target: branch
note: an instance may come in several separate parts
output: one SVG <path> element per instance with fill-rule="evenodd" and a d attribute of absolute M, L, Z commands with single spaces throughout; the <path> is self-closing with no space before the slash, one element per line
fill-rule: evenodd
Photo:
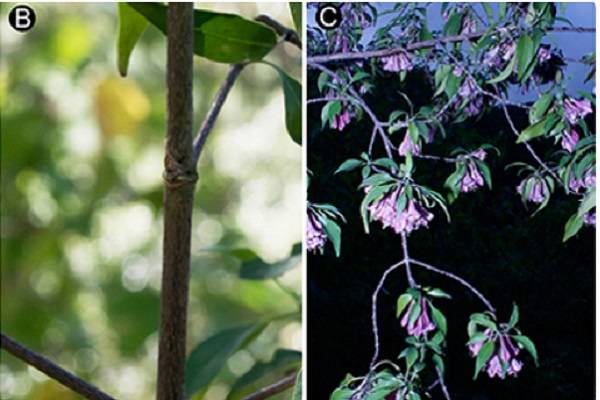
<path fill-rule="evenodd" d="M 163 264 L 160 303 L 160 322 L 157 388 L 156 400 L 183 400 L 186 352 L 187 305 L 188 301 L 191 245 L 191 221 L 193 206 L 194 189 L 197 175 L 193 157 L 192 135 L 193 113 L 193 3 L 169 3 L 167 18 L 167 119 L 165 155 L 164 224 L 163 251 Z"/>
<path fill-rule="evenodd" d="M 336 61 L 384 57 L 400 53 L 406 51 L 413 51 L 426 48 L 430 48 L 440 44 L 444 44 L 476 39 L 481 37 L 487 32 L 483 31 L 467 34 L 462 34 L 426 40 L 409 44 L 405 46 L 401 46 L 387 49 L 375 50 L 356 52 L 345 52 L 323 55 L 312 56 L 307 58 L 307 65 L 318 63 L 324 64 Z M 573 32 L 582 33 L 584 32 L 591 33 L 595 32 L 595 28 L 578 27 L 574 28 L 566 27 L 551 28 L 546 31 L 555 32 Z"/>
<path fill-rule="evenodd" d="M 382 123 L 377 117 L 371 109 L 366 103 L 358 94 L 350 84 L 347 88 L 349 93 L 352 97 L 365 111 L 369 116 L 375 126 L 374 134 L 376 131 L 381 137 L 387 154 L 389 158 L 393 158 L 391 148 L 391 143 L 389 139 L 385 134 Z M 309 66 L 311 66 L 322 71 L 326 73 L 338 81 L 342 81 L 337 74 L 324 66 L 319 64 L 313 64 Z"/>
<path fill-rule="evenodd" d="M 407 237 L 405 232 L 402 232 L 401 236 L 402 242 L 402 246 L 404 257 L 406 261 L 406 271 L 407 277 L 410 287 L 415 287 L 416 285 L 415 281 L 412 275 L 412 272 L 410 266 L 410 257 L 408 251 L 407 241 Z"/>
<path fill-rule="evenodd" d="M 244 63 L 231 66 L 225 80 L 219 89 L 197 135 L 193 145 L 193 160 L 195 167 L 197 164 L 201 153 L 209 134 L 212 130 L 223 105 L 234 83 L 245 65 Z"/>
<path fill-rule="evenodd" d="M 301 40 L 297 32 L 294 30 L 287 28 L 275 20 L 266 15 L 259 15 L 254 19 L 268 26 L 274 30 L 283 40 L 289 42 L 293 44 L 300 49 L 302 49 L 302 45 Z"/>
<path fill-rule="evenodd" d="M 378 295 L 381 290 L 386 279 L 388 275 L 399 267 L 407 262 L 404 258 L 403 260 L 391 266 L 385 271 L 380 280 L 372 296 L 372 313 L 371 317 L 372 323 L 372 329 L 374 336 L 375 348 L 373 356 L 370 365 L 370 371 L 372 371 L 377 361 L 379 354 L 379 341 L 377 319 L 377 301 Z M 368 382 L 368 377 L 364 380 Z"/>
<path fill-rule="evenodd" d="M 570 189 L 560 178 L 537 154 L 531 145 L 527 141 L 523 142 L 523 143 L 531 155 L 542 168 L 547 172 L 565 189 L 567 193 L 571 193 Z M 501 106 L 503 110 L 505 117 L 514 135 L 518 137 L 519 136 L 519 132 L 516 128 L 505 103 L 501 102 Z M 495 90 L 500 93 L 497 87 L 494 85 Z M 574 194 L 578 194 L 577 192 L 571 192 Z"/>
<path fill-rule="evenodd" d="M 284 391 L 293 386 L 296 380 L 297 371 L 286 376 L 280 380 L 253 393 L 247 396 L 242 400 L 259 400 L 266 399 Z"/>
<path fill-rule="evenodd" d="M 495 309 L 487 298 L 472 285 L 464 279 L 452 273 L 431 265 L 414 259 L 410 259 L 409 262 L 427 269 L 457 281 L 466 287 L 480 299 L 488 309 L 490 311 L 494 314 L 497 314 Z"/>
<path fill-rule="evenodd" d="M 448 389 L 445 383 L 442 371 L 437 367 L 435 368 L 438 376 L 438 381 L 441 387 L 443 393 L 446 400 L 451 400 L 450 394 Z"/>
<path fill-rule="evenodd" d="M 57 365 L 48 359 L 18 343 L 8 336 L 0 332 L 0 347 L 14 356 L 37 369 L 61 384 L 88 399 L 95 400 L 115 400 L 114 398 L 98 389 L 94 386 Z"/>

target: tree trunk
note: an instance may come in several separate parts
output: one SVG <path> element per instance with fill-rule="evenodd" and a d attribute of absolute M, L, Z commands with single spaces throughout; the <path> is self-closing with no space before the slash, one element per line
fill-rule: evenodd
<path fill-rule="evenodd" d="M 167 122 L 165 157 L 164 162 L 165 166 L 163 268 L 161 291 L 159 356 L 158 363 L 157 400 L 182 400 L 184 395 L 184 384 L 186 349 L 186 332 L 191 240 L 191 221 L 195 183 L 197 179 L 192 152 L 192 121 L 193 101 L 192 92 L 193 78 L 192 74 L 193 58 L 193 3 L 170 3 L 168 7 L 167 26 Z"/>

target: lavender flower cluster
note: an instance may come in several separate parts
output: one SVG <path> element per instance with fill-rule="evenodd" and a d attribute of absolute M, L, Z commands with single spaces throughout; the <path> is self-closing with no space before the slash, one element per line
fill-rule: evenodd
<path fill-rule="evenodd" d="M 368 208 L 372 220 L 380 221 L 383 225 L 383 228 L 391 227 L 396 234 L 404 233 L 409 234 L 413 231 L 423 227 L 427 227 L 429 221 L 433 220 L 433 214 L 429 212 L 415 199 L 409 199 L 404 209 L 399 211 L 398 208 L 398 197 L 402 194 L 404 189 L 400 187 L 387 193 L 380 199 L 372 203 Z"/>

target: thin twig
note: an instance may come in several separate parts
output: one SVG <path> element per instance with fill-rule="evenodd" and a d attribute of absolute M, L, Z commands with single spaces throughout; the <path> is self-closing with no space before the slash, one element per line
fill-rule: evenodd
<path fill-rule="evenodd" d="M 18 343 L 8 336 L 0 332 L 0 347 L 14 356 L 49 376 L 49 377 L 88 399 L 95 400 L 116 400 L 91 384 L 69 372 L 43 356 Z"/>
<path fill-rule="evenodd" d="M 377 304 L 378 296 L 388 275 L 399 267 L 407 262 L 407 260 L 403 260 L 389 267 L 383 274 L 372 296 L 372 329 L 374 336 L 375 348 L 373 356 L 370 365 L 370 370 L 372 370 L 376 363 L 379 355 L 379 338 L 378 334 L 377 313 Z"/>
<path fill-rule="evenodd" d="M 451 400 L 450 394 L 448 389 L 445 383 L 442 371 L 437 367 L 436 368 L 436 372 L 438 376 L 438 380 L 445 398 L 447 400 Z"/>
<path fill-rule="evenodd" d="M 459 42 L 469 40 L 478 39 L 487 32 L 483 31 L 467 34 L 463 34 L 438 38 L 431 39 L 413 43 L 403 46 L 385 49 L 354 52 L 343 52 L 325 55 L 312 56 L 307 58 L 307 64 L 311 65 L 318 64 L 324 64 L 336 61 L 363 59 L 377 57 L 384 57 L 400 53 L 406 51 L 412 51 L 426 48 L 430 48 L 440 44 Z M 595 32 L 595 28 L 587 28 L 583 27 L 575 28 L 562 27 L 560 28 L 551 28 L 547 31 L 556 32 L 564 32 L 591 33 Z"/>
<path fill-rule="evenodd" d="M 381 137 L 384 144 L 384 147 L 389 158 L 393 158 L 391 147 L 391 142 L 385 133 L 382 122 L 380 121 L 372 110 L 366 103 L 358 94 L 353 87 L 349 84 L 348 89 L 349 93 L 354 99 L 364 110 L 369 116 L 374 124 L 377 131 Z M 336 80 L 341 81 L 339 77 L 336 73 L 324 66 L 319 64 L 312 64 L 311 66 L 322 71 L 326 73 Z"/>
<path fill-rule="evenodd" d="M 293 386 L 296 380 L 297 372 L 295 372 L 286 376 L 280 380 L 253 393 L 243 398 L 243 400 L 259 400 L 266 399 L 284 391 Z"/>
<path fill-rule="evenodd" d="M 302 45 L 301 40 L 298 34 L 295 30 L 289 29 L 282 25 L 282 24 L 266 15 L 259 15 L 254 19 L 268 26 L 273 29 L 283 40 L 292 43 L 300 49 L 302 49 Z"/>
<path fill-rule="evenodd" d="M 380 349 L 377 318 L 377 302 L 378 296 L 388 275 L 402 265 L 406 263 L 406 259 L 401 261 L 387 268 L 383 274 L 372 296 L 372 310 L 371 314 L 372 330 L 374 337 L 374 353 L 371 360 L 368 373 L 360 385 L 355 391 L 357 395 L 356 399 L 361 399 L 363 392 L 367 389 L 371 377 L 377 364 L 377 360 L 379 356 Z"/>
<path fill-rule="evenodd" d="M 484 304 L 488 310 L 495 314 L 496 312 L 495 308 L 493 307 L 488 299 L 472 285 L 464 279 L 452 273 L 431 265 L 414 259 L 410 259 L 409 262 L 416 265 L 423 267 L 429 270 L 457 281 L 466 287 L 480 299 Z"/>
<path fill-rule="evenodd" d="M 236 64 L 231 66 L 225 80 L 219 89 L 208 112 L 194 141 L 193 157 L 194 165 L 197 165 L 201 153 L 207 139 L 214 126 L 214 125 L 224 103 L 234 83 L 245 65 L 246 64 Z"/>
<path fill-rule="evenodd" d="M 407 241 L 407 237 L 405 232 L 402 232 L 401 236 L 402 242 L 402 247 L 403 251 L 404 259 L 407 260 L 406 265 L 406 271 L 407 277 L 409 284 L 410 287 L 415 287 L 416 285 L 414 278 L 413 278 L 411 269 L 410 264 L 410 257 L 408 251 Z"/>
<path fill-rule="evenodd" d="M 539 157 L 531 145 L 526 140 L 523 144 L 531 155 L 540 166 L 547 172 L 565 189 L 567 193 L 571 192 L 569 188 L 564 183 L 556 173 Z M 519 137 L 519 132 L 516 127 L 512 119 L 505 103 L 501 102 L 500 104 L 503 110 L 506 119 L 512 131 L 515 136 Z M 495 90 L 500 93 L 497 87 L 494 85 Z"/>

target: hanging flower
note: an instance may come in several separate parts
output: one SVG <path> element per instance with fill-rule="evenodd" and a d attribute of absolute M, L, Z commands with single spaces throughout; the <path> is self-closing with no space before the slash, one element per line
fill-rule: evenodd
<path fill-rule="evenodd" d="M 401 156 L 405 156 L 409 153 L 413 155 L 421 155 L 421 147 L 420 143 L 414 143 L 408 131 L 407 131 L 402 142 L 399 144 L 398 151 Z"/>
<path fill-rule="evenodd" d="M 591 211 L 587 213 L 586 213 L 583 218 L 583 221 L 585 225 L 593 225 L 595 228 L 596 224 L 596 213 L 595 211 Z"/>
<path fill-rule="evenodd" d="M 476 83 L 471 77 L 467 77 L 461 86 L 458 91 L 459 96 L 463 97 L 464 98 L 468 98 L 477 93 L 477 87 Z"/>
<path fill-rule="evenodd" d="M 349 124 L 351 120 L 351 116 L 349 111 L 346 109 L 341 112 L 333 117 L 332 128 L 341 131 Z"/>
<path fill-rule="evenodd" d="M 397 208 L 398 198 L 402 192 L 403 188 L 399 188 L 388 193 L 381 199 L 372 203 L 368 208 L 371 218 L 374 220 L 382 222 L 384 228 L 390 227 L 398 234 L 404 232 L 408 234 L 413 231 L 423 227 L 427 227 L 429 221 L 433 220 L 433 214 L 428 212 L 416 199 L 408 200 L 405 208 L 399 214 Z"/>
<path fill-rule="evenodd" d="M 546 182 L 541 178 L 529 178 L 535 180 L 532 186 L 530 191 L 527 195 L 527 201 L 535 203 L 543 203 L 549 194 L 549 191 Z M 526 179 L 521 182 L 517 187 L 517 192 L 524 196 L 525 196 L 525 191 L 527 187 L 527 183 L 530 179 Z"/>
<path fill-rule="evenodd" d="M 401 52 L 390 56 L 382 57 L 381 60 L 383 63 L 383 70 L 392 72 L 409 71 L 413 69 L 413 66 L 410 53 L 405 52 Z"/>
<path fill-rule="evenodd" d="M 465 193 L 474 191 L 478 188 L 484 186 L 484 179 L 475 162 L 468 162 L 467 169 L 461 181 L 461 192 Z"/>
<path fill-rule="evenodd" d="M 306 238 L 307 250 L 314 253 L 318 251 L 322 253 L 323 248 L 327 241 L 327 236 L 324 229 L 322 223 L 318 219 L 314 212 L 309 209 L 307 211 L 307 217 L 308 221 L 306 227 Z"/>
<path fill-rule="evenodd" d="M 562 133 L 561 146 L 561 147 L 569 152 L 573 152 L 579 140 L 579 136 L 577 132 L 573 129 L 571 129 L 571 132 L 565 131 Z"/>
<path fill-rule="evenodd" d="M 550 60 L 552 57 L 552 53 L 549 47 L 542 45 L 539 49 L 537 55 L 539 63 L 543 63 Z"/>
<path fill-rule="evenodd" d="M 585 99 L 577 100 L 572 98 L 568 98 L 564 100 L 563 106 L 564 104 L 565 115 L 571 124 L 575 124 L 579 118 L 583 118 L 586 115 L 592 113 L 592 109 L 590 100 Z"/>
<path fill-rule="evenodd" d="M 516 357 L 520 354 L 520 350 L 513 342 L 509 335 L 503 334 L 499 334 L 495 339 L 496 354 L 493 354 L 485 366 L 485 370 L 490 378 L 498 377 L 503 379 L 507 376 L 516 376 L 523 366 L 523 362 Z M 472 357 L 477 357 L 484 343 L 491 340 L 492 330 L 486 330 L 484 334 L 488 335 L 488 339 L 469 345 L 470 353 Z"/>
<path fill-rule="evenodd" d="M 409 335 L 418 337 L 423 336 L 428 332 L 435 330 L 436 326 L 429 316 L 428 309 L 428 302 L 422 297 L 419 303 L 420 312 L 417 318 L 411 322 L 410 319 L 413 309 L 417 304 L 415 300 L 411 300 L 401 320 L 400 325 L 404 328 L 406 328 Z"/>

